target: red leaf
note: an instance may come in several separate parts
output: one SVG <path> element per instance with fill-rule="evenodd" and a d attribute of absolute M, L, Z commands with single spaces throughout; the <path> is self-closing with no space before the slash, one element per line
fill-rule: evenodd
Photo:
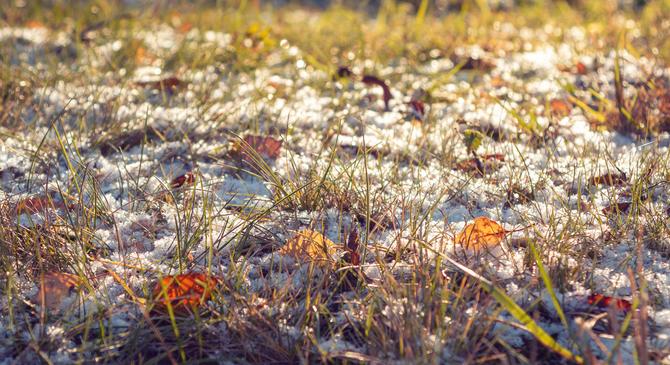
<path fill-rule="evenodd" d="M 576 72 L 577 74 L 581 75 L 585 75 L 587 72 L 587 68 L 584 63 L 581 62 L 577 62 L 576 66 L 575 64 Z"/>
<path fill-rule="evenodd" d="M 195 181 L 195 176 L 191 173 L 193 172 L 188 172 L 183 175 L 177 177 L 171 181 L 170 186 L 172 189 L 176 189 L 181 187 L 185 184 L 189 185 L 194 183 Z"/>
<path fill-rule="evenodd" d="M 624 299 L 607 296 L 600 294 L 593 294 L 588 297 L 588 304 L 594 306 L 601 308 L 613 308 L 620 311 L 627 311 L 631 310 L 632 306 L 630 301 Z"/>

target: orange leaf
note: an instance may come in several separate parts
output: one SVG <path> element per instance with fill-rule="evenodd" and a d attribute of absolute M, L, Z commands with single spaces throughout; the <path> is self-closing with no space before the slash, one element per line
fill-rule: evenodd
<path fill-rule="evenodd" d="M 30 20 L 26 22 L 25 27 L 31 29 L 46 29 L 46 26 L 41 22 L 37 20 Z"/>
<path fill-rule="evenodd" d="M 42 303 L 42 297 L 44 301 L 43 305 L 48 309 L 53 311 L 58 310 L 65 299 L 78 287 L 82 284 L 80 277 L 72 274 L 59 272 L 44 273 L 43 281 L 40 285 L 40 289 L 35 301 L 38 303 Z"/>
<path fill-rule="evenodd" d="M 172 307 L 176 313 L 185 313 L 194 308 L 200 305 L 211 298 L 211 291 L 219 284 L 219 280 L 212 276 L 201 273 L 194 272 L 190 273 L 172 276 L 166 276 L 160 279 L 156 284 L 153 291 L 153 296 L 156 302 L 156 309 L 163 311 L 167 308 L 168 302 Z"/>
<path fill-rule="evenodd" d="M 287 242 L 284 246 L 279 249 L 279 253 L 283 255 L 289 255 L 299 260 L 308 261 L 331 261 L 333 256 L 336 252 L 336 245 L 329 239 L 318 232 L 306 229 L 300 231 L 290 239 Z"/>
<path fill-rule="evenodd" d="M 507 232 L 499 223 L 485 217 L 477 217 L 473 223 L 467 225 L 455 238 L 455 243 L 462 245 L 467 249 L 478 251 L 498 245 L 504 238 Z"/>
<path fill-rule="evenodd" d="M 566 101 L 559 99 L 554 99 L 550 101 L 550 106 L 551 114 L 561 116 L 566 116 L 570 114 L 572 107 Z"/>

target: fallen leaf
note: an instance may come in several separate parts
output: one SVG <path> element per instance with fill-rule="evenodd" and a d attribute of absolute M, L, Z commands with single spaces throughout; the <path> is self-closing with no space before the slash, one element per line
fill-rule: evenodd
<path fill-rule="evenodd" d="M 500 154 L 488 154 L 478 157 L 480 158 L 475 157 L 465 160 L 461 161 L 456 164 L 456 169 L 465 172 L 472 173 L 476 173 L 482 175 L 487 172 L 497 171 L 501 166 L 501 162 L 505 161 L 504 155 Z"/>
<path fill-rule="evenodd" d="M 575 66 L 576 73 L 580 75 L 585 75 L 587 72 L 587 68 L 585 64 L 581 62 L 577 62 Z"/>
<path fill-rule="evenodd" d="M 486 217 L 479 217 L 475 219 L 473 223 L 467 225 L 455 238 L 455 243 L 463 246 L 467 249 L 471 249 L 477 251 L 499 245 L 504 238 L 507 232 L 500 224 Z"/>
<path fill-rule="evenodd" d="M 156 81 L 139 81 L 134 84 L 140 87 L 147 88 L 155 90 L 165 91 L 170 94 L 175 92 L 185 86 L 185 82 L 174 76 L 170 76 Z"/>
<path fill-rule="evenodd" d="M 219 279 L 204 273 L 193 272 L 185 274 L 164 276 L 155 284 L 153 291 L 153 296 L 156 304 L 155 309 L 162 311 L 166 310 L 169 303 L 175 313 L 185 314 L 201 305 L 211 298 L 212 291 L 219 283 Z"/>
<path fill-rule="evenodd" d="M 613 308 L 617 310 L 626 312 L 631 310 L 632 306 L 630 301 L 624 299 L 618 298 L 613 297 L 600 294 L 593 294 L 588 297 L 588 304 L 594 306 L 605 309 L 609 308 Z"/>
<path fill-rule="evenodd" d="M 43 304 L 48 310 L 55 311 L 59 309 L 67 297 L 69 297 L 82 283 L 81 278 L 72 274 L 60 272 L 50 272 L 43 275 L 43 280 L 40 284 L 40 289 L 35 299 L 36 304 L 37 303 Z"/>
<path fill-rule="evenodd" d="M 572 107 L 565 100 L 559 99 L 554 99 L 550 101 L 550 110 L 552 115 L 563 116 L 565 116 L 570 115 Z"/>
<path fill-rule="evenodd" d="M 458 60 L 454 61 L 454 64 L 458 64 L 463 63 L 461 70 L 474 70 L 487 72 L 491 71 L 495 66 L 490 62 L 481 58 L 473 58 L 472 56 L 468 56 L 465 60 Z"/>
<path fill-rule="evenodd" d="M 56 201 L 51 197 L 44 195 L 39 196 L 35 196 L 26 198 L 19 201 L 16 205 L 16 214 L 29 213 L 27 214 L 43 213 L 50 209 L 61 209 L 65 208 L 65 204 L 61 202 Z"/>
<path fill-rule="evenodd" d="M 100 151 L 103 156 L 107 156 L 119 150 L 125 150 L 141 144 L 145 140 L 151 140 L 160 138 L 161 132 L 152 126 L 148 126 L 145 128 L 137 129 L 129 131 L 123 132 L 117 135 L 105 136 L 98 140 Z"/>
<path fill-rule="evenodd" d="M 608 173 L 603 175 L 593 177 L 588 181 L 592 185 L 620 186 L 623 185 L 627 182 L 627 178 L 625 173 L 616 174 L 612 173 Z"/>
<path fill-rule="evenodd" d="M 347 241 L 346 248 L 347 251 L 345 256 L 345 260 L 352 265 L 360 265 L 360 256 L 358 252 L 359 246 L 360 244 L 359 239 L 358 232 L 355 227 L 349 234 Z"/>
<path fill-rule="evenodd" d="M 423 121 L 425 117 L 425 104 L 420 100 L 412 100 L 407 104 L 409 104 L 411 113 L 413 117 L 421 121 Z"/>
<path fill-rule="evenodd" d="M 336 245 L 329 239 L 318 232 L 307 229 L 305 229 L 296 233 L 296 235 L 289 239 L 285 245 L 280 248 L 278 252 L 283 255 L 287 255 L 303 261 L 318 261 L 322 262 L 327 261 L 332 261 L 332 257 L 336 252 Z"/>
<path fill-rule="evenodd" d="M 606 215 L 609 215 L 616 212 L 623 212 L 621 213 L 627 212 L 631 205 L 631 202 L 619 202 L 614 204 L 606 206 L 606 207 L 602 209 L 602 213 Z"/>
<path fill-rule="evenodd" d="M 337 78 L 347 78 L 352 76 L 354 74 L 353 73 L 348 67 L 344 66 L 339 66 L 337 72 L 336 71 Z"/>
<path fill-rule="evenodd" d="M 363 75 L 361 80 L 364 84 L 369 85 L 376 85 L 381 87 L 383 91 L 383 98 L 385 105 L 385 107 L 388 111 L 389 107 L 389 102 L 391 98 L 392 100 L 392 95 L 388 86 L 384 81 L 377 77 L 372 75 Z"/>
<path fill-rule="evenodd" d="M 256 153 L 266 160 L 274 160 L 279 157 L 283 141 L 270 136 L 250 135 L 246 135 L 243 142 L 239 140 L 234 141 L 231 148 L 231 153 L 236 157 L 240 158 L 249 163 L 253 163 L 254 159 L 252 154 L 250 154 L 249 148 L 253 149 Z"/>
<path fill-rule="evenodd" d="M 177 177 L 171 181 L 170 186 L 173 189 L 177 189 L 181 187 L 186 184 L 190 185 L 194 183 L 195 181 L 195 177 L 192 172 L 188 172 L 183 175 L 181 175 Z"/>
<path fill-rule="evenodd" d="M 46 29 L 47 27 L 41 22 L 37 20 L 30 20 L 26 22 L 25 27 L 31 29 Z"/>
<path fill-rule="evenodd" d="M 504 86 L 507 83 L 499 76 L 495 76 L 491 78 L 491 86 L 497 88 Z"/>

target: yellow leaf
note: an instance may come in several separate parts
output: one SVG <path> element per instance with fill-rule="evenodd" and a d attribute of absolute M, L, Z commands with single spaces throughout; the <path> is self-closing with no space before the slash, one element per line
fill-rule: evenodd
<path fill-rule="evenodd" d="M 279 249 L 279 253 L 283 255 L 289 255 L 299 260 L 310 261 L 332 261 L 332 257 L 336 252 L 336 244 L 318 232 L 307 229 L 305 229 L 296 233 L 296 235 L 289 239 L 285 245 Z"/>
<path fill-rule="evenodd" d="M 455 243 L 462 245 L 467 249 L 478 251 L 498 245 L 504 238 L 507 232 L 499 223 L 485 217 L 477 217 L 473 223 L 467 225 L 455 238 Z"/>

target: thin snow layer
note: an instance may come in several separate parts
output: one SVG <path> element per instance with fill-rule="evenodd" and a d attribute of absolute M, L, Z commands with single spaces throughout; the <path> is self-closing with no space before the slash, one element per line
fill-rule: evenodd
<path fill-rule="evenodd" d="M 34 106 L 21 117 L 29 127 L 0 140 L 0 196 L 15 203 L 27 197 L 66 190 L 105 213 L 91 232 L 98 254 L 90 265 L 93 273 L 100 276 L 94 293 L 81 304 L 92 311 L 116 308 L 113 313 L 133 312 L 127 289 L 144 294 L 159 275 L 176 273 L 181 265 L 222 275 L 243 268 L 239 284 L 251 297 L 272 290 L 301 290 L 311 272 L 309 266 L 274 252 L 298 229 L 311 227 L 339 243 L 365 213 L 364 201 L 351 199 L 348 211 L 332 202 L 323 210 L 297 204 L 283 211 L 275 206 L 298 198 L 327 173 L 329 184 L 322 187 L 362 198 L 361 187 L 369 190 L 372 215 L 389 222 L 367 230 L 361 225 L 361 238 L 371 243 L 363 264 L 365 274 L 376 283 L 386 274 L 377 260 L 385 253 L 418 249 L 429 263 L 437 252 L 451 256 L 504 286 L 508 294 L 523 306 L 540 297 L 548 314 L 540 326 L 568 347 L 569 340 L 546 290 L 528 288 L 537 273 L 527 266 L 528 241 L 537 242 L 548 270 L 578 271 L 578 280 L 563 286 L 557 297 L 567 313 L 579 313 L 591 292 L 630 298 L 632 294 L 627 270 L 641 253 L 642 273 L 649 289 L 652 344 L 670 342 L 670 264 L 664 255 L 670 247 L 667 236 L 660 235 L 637 251 L 636 236 L 616 236 L 614 230 L 623 218 L 602 213 L 603 209 L 631 194 L 630 187 L 591 185 L 593 177 L 624 172 L 630 181 L 641 178 L 653 159 L 657 170 L 667 171 L 669 136 L 665 133 L 649 144 L 637 145 L 628 136 L 592 128 L 590 117 L 578 108 L 561 117 L 544 110 L 550 99 L 566 99 L 565 83 L 594 86 L 606 98 L 614 99 L 613 71 L 616 54 L 578 54 L 570 43 L 505 54 L 490 53 L 479 47 L 462 47 L 456 55 L 489 61 L 494 67 L 485 76 L 460 75 L 433 90 L 433 102 L 426 106 L 426 121 L 413 120 L 409 96 L 455 66 L 450 59 L 430 60 L 413 75 L 366 61 L 352 64 L 354 71 L 370 69 L 386 78 L 393 96 L 387 111 L 380 88 L 333 78 L 307 64 L 298 48 L 283 40 L 266 68 L 233 72 L 224 64 L 193 70 L 164 70 L 165 62 L 179 46 L 230 52 L 230 34 L 192 30 L 185 35 L 165 26 L 135 34 L 156 60 L 135 69 L 128 82 L 124 70 L 43 87 L 33 94 Z M 481 257 L 454 245 L 453 236 L 479 215 L 500 221 L 511 233 L 499 249 Z M 61 39 L 45 29 L 0 28 L 0 41 L 22 41 L 14 62 L 35 66 Z M 232 143 L 248 133 L 274 136 L 283 142 L 280 156 L 268 162 L 269 171 L 255 168 L 229 153 Z M 482 177 L 457 170 L 454 163 L 472 157 L 461 136 L 466 129 L 493 130 L 498 137 L 485 139 L 477 151 L 480 156 L 502 154 L 505 162 Z M 123 47 L 121 40 L 91 45 L 71 68 L 98 67 Z M 645 80 L 650 68 L 659 66 L 621 51 L 627 89 Z M 503 324 L 513 318 L 503 313 L 492 334 L 515 348 L 525 346 L 530 335 Z M 365 345 L 351 343 L 338 332 L 314 343 L 319 352 L 365 351 Z M 650 175 L 649 208 L 663 213 L 668 207 L 664 176 Z M 52 219 L 71 220 L 62 206 L 50 212 L 19 216 L 19 224 L 30 226 Z M 2 352 L 16 341 L 9 316 L 0 316 L 0 358 L 14 356 Z M 416 263 L 401 254 L 389 267 L 398 279 L 410 277 Z M 64 340 L 48 355 L 53 363 L 71 363 L 74 344 Z M 391 320 L 407 311 L 422 312 L 411 302 L 389 303 L 382 313 Z M 113 130 L 131 132 L 149 128 L 154 131 L 135 143 L 114 139 Z M 582 76 L 563 70 L 566 62 L 578 60 L 590 68 L 597 58 L 600 67 Z M 540 144 L 516 118 L 530 124 L 533 112 L 538 128 L 554 134 Z M 171 180 L 191 170 L 197 176 L 195 185 L 169 190 Z M 173 76 L 186 85 L 168 92 L 145 86 Z M 120 331 L 132 325 L 130 314 L 113 314 L 109 327 Z M 17 285 L 26 299 L 36 293 L 37 283 L 28 275 Z M 57 341 L 65 329 L 49 323 L 44 331 L 32 330 Z M 303 335 L 292 323 L 280 324 L 288 339 L 293 341 Z M 577 42 L 585 38 L 580 28 L 566 33 L 566 42 Z M 623 354 L 632 354 L 632 340 L 627 336 L 621 346 Z M 128 288 L 103 273 L 110 270 L 123 277 Z M 436 338 L 434 345 L 448 360 L 452 356 Z M 338 317 L 359 317 L 344 307 Z M 424 247 L 411 237 L 421 231 Z M 252 252 L 244 261 L 239 256 L 240 249 Z M 560 247 L 545 247 L 542 242 L 560 242 Z M 597 251 L 583 256 L 588 245 Z M 576 96 L 590 97 L 584 88 Z"/>

